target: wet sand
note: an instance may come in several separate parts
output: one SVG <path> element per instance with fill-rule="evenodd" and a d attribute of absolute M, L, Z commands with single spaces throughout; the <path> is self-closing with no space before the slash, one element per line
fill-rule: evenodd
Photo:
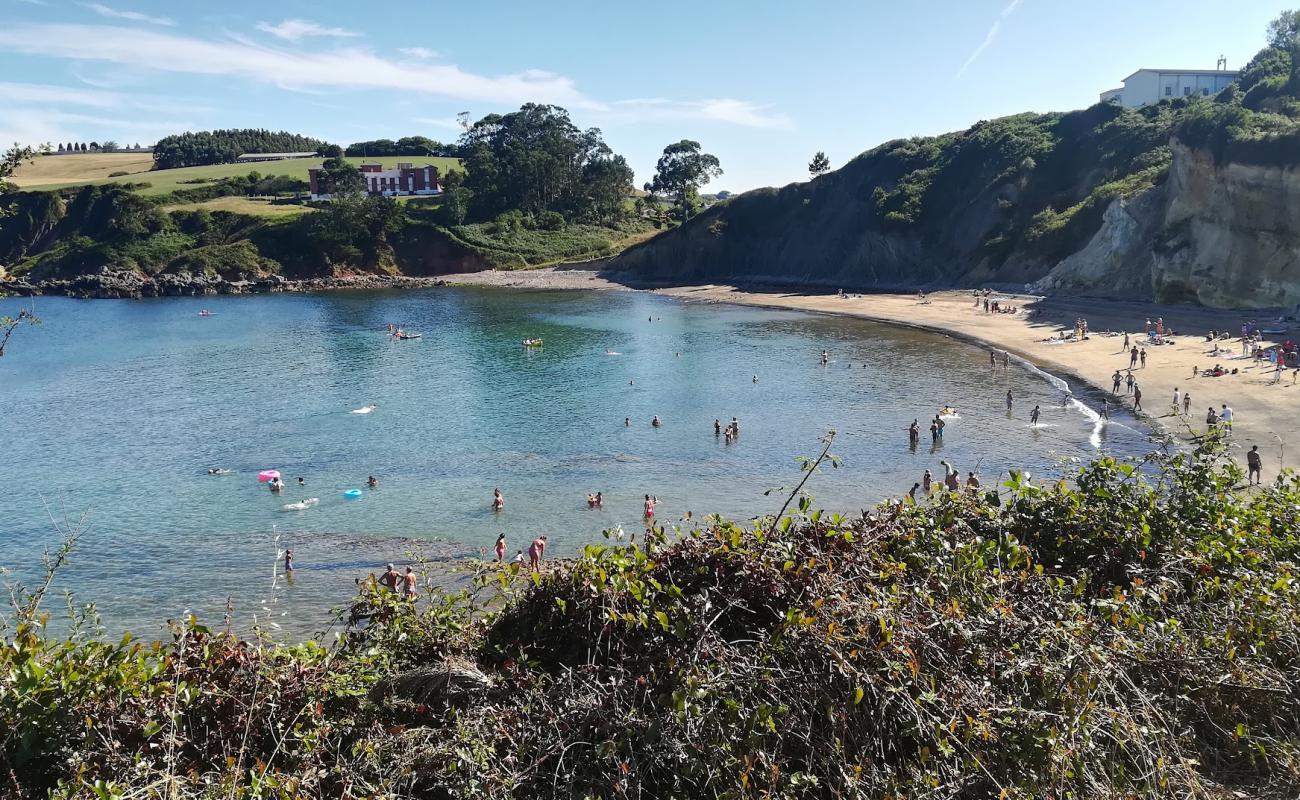
<path fill-rule="evenodd" d="M 1242 322 L 1253 319 L 1266 329 L 1277 311 L 1223 311 L 1190 306 L 1135 303 L 1084 298 L 1037 298 L 996 293 L 1021 309 L 1016 315 L 988 314 L 975 306 L 970 291 L 932 292 L 923 305 L 915 295 L 874 294 L 841 298 L 833 293 L 743 289 L 721 285 L 654 288 L 656 293 L 689 301 L 731 303 L 852 316 L 935 331 L 1007 351 L 1049 371 L 1087 383 L 1098 392 L 1109 393 L 1113 371 L 1128 369 L 1129 355 L 1121 352 L 1122 335 L 1108 336 L 1103 332 L 1128 332 L 1134 344 L 1147 349 L 1147 366 L 1134 369 L 1134 377 L 1142 391 L 1142 419 L 1189 442 L 1206 432 L 1206 409 L 1227 403 L 1235 412 L 1232 456 L 1244 464 L 1246 450 L 1257 444 L 1263 456 L 1265 480 L 1276 474 L 1279 464 L 1300 467 L 1300 386 L 1292 382 L 1297 371 L 1287 369 L 1276 386 L 1270 366 L 1241 356 L 1241 343 L 1235 339 L 1218 342 L 1226 351 L 1214 356 L 1204 334 L 1211 329 L 1239 333 Z M 450 283 L 537 289 L 635 289 L 636 283 L 615 274 L 573 269 L 546 269 L 520 272 L 487 272 L 443 277 Z M 1178 333 L 1167 346 L 1147 346 L 1143 323 L 1160 317 Z M 1087 318 L 1091 335 L 1087 340 L 1050 343 L 1062 331 L 1071 332 L 1076 318 Z M 1190 414 L 1174 413 L 1170 405 L 1175 388 L 1191 395 Z M 1216 377 L 1192 376 L 1194 367 L 1204 370 L 1217 364 L 1239 373 Z M 1134 401 L 1123 386 L 1115 400 L 1131 409 Z M 1100 404 L 1099 395 L 1083 399 L 1096 410 Z M 1265 345 L 1286 338 L 1265 336 Z"/>

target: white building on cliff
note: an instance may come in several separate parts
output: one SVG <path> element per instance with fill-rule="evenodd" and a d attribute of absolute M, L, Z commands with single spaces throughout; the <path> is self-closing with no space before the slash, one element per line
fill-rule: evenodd
<path fill-rule="evenodd" d="M 1140 69 L 1124 79 L 1122 87 L 1101 93 L 1100 98 L 1101 102 L 1113 102 L 1126 107 L 1135 108 L 1178 97 L 1212 96 L 1228 86 L 1238 76 L 1238 71 L 1224 69 L 1210 70 L 1186 70 Z"/>

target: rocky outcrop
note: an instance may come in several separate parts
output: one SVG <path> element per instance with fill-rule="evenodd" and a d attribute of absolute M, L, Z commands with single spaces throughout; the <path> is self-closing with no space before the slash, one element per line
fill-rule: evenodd
<path fill-rule="evenodd" d="M 1211 306 L 1286 306 L 1300 303 L 1300 163 L 1277 165 L 1253 165 L 1217 162 L 1210 154 L 1175 144 L 1162 229 L 1152 244 L 1152 282 L 1155 296 L 1172 301 L 1188 300 Z"/>

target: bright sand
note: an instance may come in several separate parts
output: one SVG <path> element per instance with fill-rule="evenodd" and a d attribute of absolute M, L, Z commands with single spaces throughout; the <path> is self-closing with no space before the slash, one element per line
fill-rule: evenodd
<path fill-rule="evenodd" d="M 1275 474 L 1280 458 L 1287 467 L 1300 467 L 1300 385 L 1293 385 L 1294 370 L 1285 370 L 1280 383 L 1274 386 L 1271 366 L 1241 356 L 1241 343 L 1236 338 L 1218 343 L 1227 350 L 1214 357 L 1204 335 L 1211 329 L 1239 333 L 1242 322 L 1253 319 L 1266 329 L 1276 312 L 1222 311 L 1195 307 L 1076 298 L 1037 298 L 995 294 L 1021 309 L 1016 315 L 985 314 L 981 303 L 977 311 L 970 291 L 935 292 L 922 304 L 915 295 L 874 294 L 844 297 L 831 293 L 741 290 L 731 286 L 707 285 L 656 289 L 657 293 L 689 301 L 734 303 L 853 316 L 943 332 L 1010 352 L 1052 372 L 1077 378 L 1109 394 L 1115 369 L 1128 370 L 1129 355 L 1121 352 L 1122 336 L 1099 335 L 1106 331 L 1129 332 L 1132 343 L 1147 349 L 1147 367 L 1133 370 L 1142 391 L 1143 418 L 1188 441 L 1206 432 L 1206 409 L 1227 403 L 1234 411 L 1233 456 L 1244 464 L 1246 450 L 1257 443 L 1263 456 L 1266 477 Z M 547 270 L 523 272 L 487 272 L 444 277 L 450 282 L 542 289 L 628 288 L 588 270 Z M 1179 333 L 1171 345 L 1147 346 L 1143 323 L 1159 318 Z M 1076 317 L 1088 319 L 1090 339 L 1053 344 L 1043 341 L 1073 330 Z M 1192 396 L 1189 415 L 1173 414 L 1171 406 L 1175 388 Z M 1195 366 L 1203 371 L 1217 364 L 1240 372 L 1219 377 L 1191 377 Z M 1132 398 L 1122 385 L 1117 401 L 1132 409 Z"/>

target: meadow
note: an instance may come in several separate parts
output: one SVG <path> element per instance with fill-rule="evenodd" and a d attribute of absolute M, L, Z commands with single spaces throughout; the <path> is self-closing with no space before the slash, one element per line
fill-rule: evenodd
<path fill-rule="evenodd" d="M 144 195 L 162 195 L 181 189 L 202 185 L 206 182 L 256 172 L 264 176 L 279 175 L 308 180 L 308 169 L 320 166 L 320 158 L 294 159 L 268 162 L 223 164 L 152 171 L 152 157 L 148 154 L 111 153 L 63 156 L 42 156 L 16 170 L 13 181 L 24 189 L 51 189 L 90 184 L 129 183 L 149 183 L 137 191 Z M 364 162 L 378 162 L 389 168 L 400 162 L 407 162 L 420 166 L 431 163 L 444 174 L 449 170 L 460 170 L 459 159 L 443 157 L 388 156 L 367 158 L 347 157 L 347 161 L 359 165 Z M 109 174 L 119 170 L 130 174 L 109 178 Z"/>

